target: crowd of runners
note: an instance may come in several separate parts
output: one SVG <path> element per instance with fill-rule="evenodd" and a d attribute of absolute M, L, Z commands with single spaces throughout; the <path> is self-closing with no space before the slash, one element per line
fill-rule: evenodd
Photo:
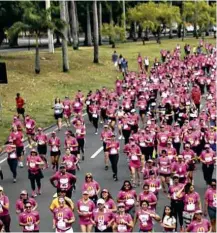
<path fill-rule="evenodd" d="M 216 161 L 216 48 L 201 41 L 197 47 L 201 48 L 193 51 L 189 44 L 182 48 L 178 45 L 171 51 L 164 50 L 160 51 L 161 59 L 155 58 L 153 65 L 149 68 L 149 61 L 147 57 L 143 59 L 140 53 L 137 59 L 139 72 L 130 72 L 125 58 L 116 54 L 111 59 L 123 74 L 123 78 L 118 77 L 115 83 L 115 89 L 109 90 L 105 87 L 94 92 L 90 91 L 86 96 L 79 90 L 73 100 L 66 96 L 64 100 L 55 99 L 53 108 L 58 130 L 64 129 L 62 119 L 66 126 L 64 146 L 64 151 L 60 149 L 62 145 L 60 139 L 55 131 L 48 137 L 43 129 L 36 126 L 36 121 L 30 116 L 25 114 L 25 102 L 18 92 L 16 100 L 18 114 L 13 117 L 12 128 L 4 150 L 8 155 L 7 161 L 12 175 L 13 182 L 16 183 L 19 172 L 18 168 L 26 167 L 32 191 L 30 196 L 25 189 L 21 191 L 16 203 L 11 203 L 3 187 L 0 187 L 0 228 L 6 232 L 10 232 L 10 211 L 16 211 L 20 226 L 24 232 L 39 232 L 40 226 L 40 209 L 38 209 L 37 196 L 42 194 L 41 185 L 44 169 L 53 169 L 54 173 L 49 182 L 56 190 L 56 194 L 51 202 L 50 209 L 53 219 L 53 228 L 58 232 L 73 232 L 73 224 L 79 223 L 81 232 L 130 232 L 134 231 L 147 232 L 152 232 L 157 224 L 161 224 L 163 232 L 216 232 L 216 181 L 213 177 Z M 112 197 L 108 188 L 97 182 L 97 171 L 93 174 L 87 172 L 82 187 L 81 198 L 74 203 L 71 199 L 76 188 L 76 174 L 88 154 L 88 148 L 85 148 L 86 134 L 85 120 L 82 114 L 86 111 L 89 120 L 93 125 L 93 133 L 98 134 L 103 146 L 105 172 L 113 171 L 110 178 L 117 182 L 120 172 L 118 168 L 119 156 L 125 156 L 128 164 L 125 168 L 129 173 L 116 195 Z M 196 170 L 203 173 L 205 192 L 201 197 L 194 187 Z M 163 213 L 155 213 L 158 202 L 165 193 L 172 204 L 164 207 Z M 27 135 L 30 151 L 29 155 L 24 153 L 24 139 Z M 103 124 L 103 128 L 99 133 L 99 124 Z M 184 58 L 180 57 L 183 50 L 185 54 Z M 140 187 L 139 194 L 135 189 Z M 202 207 L 201 199 L 205 199 Z"/>

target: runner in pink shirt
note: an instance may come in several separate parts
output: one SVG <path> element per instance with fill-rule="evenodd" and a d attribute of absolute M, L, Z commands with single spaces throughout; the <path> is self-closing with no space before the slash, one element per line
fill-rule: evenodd
<path fill-rule="evenodd" d="M 32 149 L 30 153 L 31 154 L 27 156 L 27 160 L 26 165 L 28 168 L 28 177 L 30 181 L 32 192 L 32 197 L 36 197 L 37 195 L 41 195 L 41 179 L 44 178 L 41 167 L 42 168 L 44 164 L 44 163 L 40 156 L 38 154 L 36 150 L 34 149 Z M 36 188 L 35 182 L 37 185 L 37 193 L 35 192 Z"/>
<path fill-rule="evenodd" d="M 67 172 L 66 171 L 66 167 L 65 163 L 62 163 L 60 166 L 60 171 L 58 171 L 50 178 L 50 182 L 54 188 L 55 187 L 57 189 L 57 193 L 58 193 L 62 190 L 66 191 L 66 196 L 70 198 L 71 198 L 72 194 L 72 190 L 76 181 L 76 176 L 73 175 Z"/>
<path fill-rule="evenodd" d="M 61 153 L 60 151 L 60 147 L 61 141 L 60 143 L 60 138 L 56 136 L 56 132 L 54 131 L 53 131 L 49 140 L 48 139 L 48 144 L 50 147 L 50 151 L 51 163 L 53 167 L 54 170 L 56 167 L 56 171 L 58 170 L 59 164 L 59 158 Z"/>
<path fill-rule="evenodd" d="M 166 193 L 166 183 L 168 187 L 169 187 L 171 172 L 171 162 L 169 158 L 168 159 L 166 150 L 162 150 L 161 153 L 160 157 L 158 158 L 159 172 L 161 179 L 161 180 L 163 191 L 164 192 Z"/>
<path fill-rule="evenodd" d="M 22 228 L 23 226 L 23 232 L 39 232 L 40 217 L 38 211 L 33 210 L 33 207 L 31 203 L 27 201 L 27 203 L 25 203 L 25 208 L 24 212 L 20 213 L 19 216 L 19 224 Z"/>
<path fill-rule="evenodd" d="M 149 204 L 149 209 L 151 210 L 155 210 L 156 208 L 157 202 L 157 198 L 155 194 L 151 191 L 150 192 L 150 188 L 148 184 L 144 184 L 143 187 L 143 191 L 139 194 L 138 198 L 138 202 L 141 207 L 142 200 L 143 202 L 144 200 L 148 202 Z"/>
<path fill-rule="evenodd" d="M 115 83 L 116 87 L 116 92 L 119 98 L 121 97 L 122 93 L 122 80 L 118 79 L 120 78 L 118 76 L 117 79 Z"/>
<path fill-rule="evenodd" d="M 216 156 L 215 152 L 211 149 L 209 144 L 205 144 L 205 150 L 203 150 L 200 156 L 200 160 L 202 163 L 202 168 L 204 179 L 208 185 L 209 184 L 210 184 L 212 177 L 214 169 L 214 165 L 216 161 Z"/>
<path fill-rule="evenodd" d="M 210 146 L 212 149 L 212 150 L 216 152 L 216 141 L 217 141 L 216 139 L 217 135 L 216 137 L 216 132 L 214 126 L 210 126 L 210 128 L 205 134 L 205 142 L 210 144 Z"/>
<path fill-rule="evenodd" d="M 83 104 L 81 100 L 79 99 L 81 98 L 76 97 L 74 101 L 73 100 L 72 105 L 73 113 L 76 115 L 82 113 L 83 109 Z"/>
<path fill-rule="evenodd" d="M 130 181 L 125 180 L 127 181 L 124 181 L 123 185 L 121 189 L 118 193 L 117 198 L 117 202 L 120 203 L 124 203 L 125 205 L 125 211 L 131 215 L 133 219 L 135 211 L 135 205 L 137 200 L 137 196 L 136 192 L 133 188 L 133 187 L 130 182 Z"/>
<path fill-rule="evenodd" d="M 32 120 L 28 114 L 25 118 L 25 122 L 24 123 L 26 130 L 27 138 L 28 136 L 29 148 L 31 149 L 33 145 L 35 134 L 35 129 L 36 123 L 33 119 Z"/>
<path fill-rule="evenodd" d="M 32 210 L 36 210 L 38 206 L 38 205 L 34 198 L 29 197 L 27 192 L 26 190 L 22 190 L 20 194 L 20 198 L 16 201 L 16 213 L 19 214 L 23 212 L 24 212 L 25 207 L 25 203 L 28 202 L 30 202 L 32 206 Z"/>
<path fill-rule="evenodd" d="M 67 206 L 66 205 L 65 199 L 61 197 L 60 196 L 58 200 L 59 206 L 53 210 L 53 228 L 56 229 L 56 233 L 63 233 L 61 232 L 68 233 L 73 233 L 72 226 L 72 225 L 75 221 L 75 217 L 73 211 Z"/>
<path fill-rule="evenodd" d="M 151 159 L 149 159 L 145 165 L 144 169 L 142 170 L 143 176 L 143 180 L 145 180 L 149 178 L 150 176 L 149 177 L 149 172 L 152 171 L 156 174 L 154 175 L 157 176 L 158 174 L 158 167 L 154 166 L 154 161 Z"/>
<path fill-rule="evenodd" d="M 105 202 L 105 208 L 110 210 L 111 211 L 115 213 L 117 210 L 116 204 L 115 203 L 110 193 L 107 189 L 103 189 L 101 193 L 100 198 L 102 198 Z"/>
<path fill-rule="evenodd" d="M 24 157 L 23 159 L 24 153 L 24 143 L 23 145 L 24 139 L 23 133 L 22 131 L 18 131 L 18 129 L 15 125 L 12 129 L 12 131 L 9 136 L 9 140 L 12 140 L 16 147 L 16 152 L 18 159 L 18 163 L 19 167 L 23 167 L 23 161 Z"/>
<path fill-rule="evenodd" d="M 10 232 L 10 227 L 11 219 L 9 211 L 9 200 L 8 196 L 5 195 L 4 190 L 2 186 L 0 186 L 0 221 L 3 223 L 5 232 Z"/>
<path fill-rule="evenodd" d="M 80 154 L 78 150 L 78 142 L 75 136 L 72 132 L 73 131 L 69 130 L 65 132 L 66 138 L 65 136 L 64 146 L 65 144 L 65 149 L 69 148 L 72 154 L 76 155 L 80 161 Z"/>
<path fill-rule="evenodd" d="M 159 191 L 161 188 L 161 180 L 157 177 L 155 175 L 154 171 L 150 171 L 149 174 L 149 178 L 147 180 L 146 179 L 144 183 L 148 185 L 149 185 L 149 190 L 155 194 L 157 198 L 158 196 Z"/>
<path fill-rule="evenodd" d="M 85 143 L 86 129 L 84 125 L 83 125 L 81 121 L 78 120 L 74 127 L 75 127 L 75 136 L 77 140 L 78 144 L 78 149 L 79 155 L 81 152 L 82 156 L 82 160 L 84 161 L 84 147 Z"/>
<path fill-rule="evenodd" d="M 45 162 L 46 168 L 48 168 L 48 163 L 46 158 L 47 150 L 47 144 L 48 140 L 46 135 L 47 134 L 43 133 L 43 129 L 39 127 L 38 129 L 38 133 L 37 133 L 35 138 L 37 145 L 37 150 L 43 161 Z"/>
<path fill-rule="evenodd" d="M 202 218 L 202 212 L 201 210 L 197 210 L 195 213 L 192 221 L 186 230 L 186 232 L 202 232 L 206 233 L 207 232 L 211 232 L 211 226 L 210 222 L 206 219 Z"/>
<path fill-rule="evenodd" d="M 160 154 L 160 153 L 163 149 L 165 150 L 167 143 L 168 139 L 170 135 L 169 133 L 165 132 L 165 126 L 163 125 L 160 126 L 160 130 L 157 134 L 158 149 L 156 150 L 158 150 L 158 154 Z"/>
<path fill-rule="evenodd" d="M 183 216 L 186 226 L 188 226 L 192 219 L 194 215 L 195 211 L 203 209 L 202 208 L 201 204 L 200 195 L 194 190 L 194 186 L 190 183 L 187 183 L 184 188 L 185 194 L 183 199 L 184 203 L 184 209 Z"/>
<path fill-rule="evenodd" d="M 82 191 L 87 191 L 89 195 L 89 199 L 91 199 L 94 203 L 95 204 L 96 204 L 98 197 L 98 196 L 100 192 L 100 186 L 98 182 L 93 179 L 93 175 L 90 173 L 86 173 L 85 177 L 85 181 L 82 186 Z"/>
<path fill-rule="evenodd" d="M 184 160 L 182 155 L 178 155 L 178 161 L 174 163 L 174 165 L 172 167 L 172 171 L 174 174 L 178 174 L 179 176 L 180 183 L 185 183 L 187 178 L 189 178 L 188 173 L 188 166 L 186 162 Z"/>
<path fill-rule="evenodd" d="M 139 221 L 139 232 L 152 232 L 153 230 L 153 220 L 157 221 L 158 222 L 161 220 L 160 216 L 155 213 L 155 211 L 149 209 L 149 203 L 145 200 L 141 202 L 140 209 L 138 210 L 134 219 L 134 227 L 136 224 L 138 219 Z"/>
<path fill-rule="evenodd" d="M 209 216 L 211 222 L 212 228 L 212 232 L 216 232 L 216 212 L 217 202 L 216 185 L 216 179 L 212 179 L 211 182 L 210 187 L 208 187 L 205 193 L 205 201 L 204 210 L 204 214 L 206 217 L 208 212 Z"/>
<path fill-rule="evenodd" d="M 173 146 L 172 144 L 172 140 L 170 138 L 167 142 L 167 147 L 164 149 L 167 151 L 167 155 L 171 162 L 174 161 L 177 154 L 176 150 Z"/>
<path fill-rule="evenodd" d="M 118 209 L 117 214 L 114 215 L 114 221 L 113 228 L 113 232 L 132 232 L 134 224 L 133 225 L 133 220 L 130 214 L 126 213 L 125 211 L 125 207 L 124 203 L 119 203 L 118 205 Z"/>
<path fill-rule="evenodd" d="M 92 223 L 93 212 L 94 208 L 95 210 L 95 205 L 93 201 L 89 199 L 89 195 L 87 191 L 83 191 L 82 196 L 82 197 L 77 203 L 77 210 L 79 217 L 79 223 L 81 230 L 81 232 L 85 233 L 88 232 L 92 232 L 93 222 Z"/>
<path fill-rule="evenodd" d="M 95 232 L 112 232 L 112 226 L 114 219 L 113 212 L 105 207 L 105 202 L 103 199 L 99 199 L 97 202 L 97 207 L 93 212 L 93 219 L 92 217 L 93 224 L 95 227 Z"/>
<path fill-rule="evenodd" d="M 72 112 L 71 102 L 69 98 L 69 97 L 66 96 L 63 102 L 63 107 L 64 107 L 63 111 L 63 115 L 65 119 L 67 126 L 68 127 L 70 127 L 70 119 Z"/>
<path fill-rule="evenodd" d="M 90 106 L 89 107 L 89 111 L 92 116 L 92 122 L 95 129 L 95 133 L 97 136 L 98 132 L 98 123 L 100 115 L 100 109 L 98 105 L 97 106 L 96 102 L 92 102 Z"/>
<path fill-rule="evenodd" d="M 181 140 L 181 130 L 178 123 L 175 123 L 175 124 L 172 131 L 173 146 L 176 150 L 177 154 L 181 153 L 180 152 Z"/>
<path fill-rule="evenodd" d="M 109 102 L 106 96 L 104 98 L 103 96 L 99 104 L 100 106 L 100 116 L 101 122 L 99 123 L 105 123 L 107 118 L 106 111 L 108 107 L 109 103 Z"/>

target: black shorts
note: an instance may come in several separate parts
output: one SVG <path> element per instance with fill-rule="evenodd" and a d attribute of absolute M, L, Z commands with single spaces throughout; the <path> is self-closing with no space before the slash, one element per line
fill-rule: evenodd
<path fill-rule="evenodd" d="M 40 170 L 35 174 L 33 174 L 29 169 L 28 171 L 28 179 L 31 179 L 29 180 L 34 179 L 40 179 L 44 178 L 42 171 Z"/>
<path fill-rule="evenodd" d="M 77 156 L 80 152 L 77 150 L 75 151 L 70 151 L 73 156 L 74 154 L 77 158 Z"/>
<path fill-rule="evenodd" d="M 47 145 L 45 144 L 43 145 L 38 145 L 37 149 L 39 154 L 44 155 L 48 154 L 47 153 Z"/>
<path fill-rule="evenodd" d="M 59 113 L 61 114 L 54 114 L 54 118 L 57 120 L 61 118 L 62 120 L 63 116 L 63 113 Z"/>
<path fill-rule="evenodd" d="M 60 150 L 56 152 L 51 151 L 50 154 L 50 156 L 60 156 L 61 154 Z"/>
<path fill-rule="evenodd" d="M 67 170 L 67 172 L 75 176 L 76 176 L 76 170 Z"/>
<path fill-rule="evenodd" d="M 109 150 L 110 149 L 106 149 L 106 144 L 107 143 L 103 142 L 103 150 L 104 152 L 108 152 Z"/>
<path fill-rule="evenodd" d="M 21 157 L 24 153 L 24 147 L 23 146 L 21 147 L 16 147 L 16 151 L 17 157 Z"/>
<path fill-rule="evenodd" d="M 116 121 L 116 118 L 114 117 L 108 117 L 108 120 L 112 121 Z"/>
<path fill-rule="evenodd" d="M 23 115 L 25 113 L 25 109 L 23 108 L 17 108 L 17 113 Z"/>

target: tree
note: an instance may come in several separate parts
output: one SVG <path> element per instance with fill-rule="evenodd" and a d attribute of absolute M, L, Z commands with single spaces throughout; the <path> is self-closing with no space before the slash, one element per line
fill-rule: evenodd
<path fill-rule="evenodd" d="M 66 24 L 62 29 L 62 52 L 63 68 L 63 72 L 68 72 L 69 70 L 68 54 L 67 39 L 66 40 L 67 36 L 67 29 Z M 66 4 L 67 2 L 59 0 L 61 1 L 59 1 L 60 7 L 60 17 L 62 21 L 66 23 Z"/>
<path fill-rule="evenodd" d="M 93 31 L 94 47 L 94 58 L 93 62 L 95 63 L 99 63 L 99 38 L 98 21 L 98 17 L 97 4 L 96 0 L 94 0 L 93 3 Z"/>
<path fill-rule="evenodd" d="M 125 31 L 123 27 L 120 27 L 116 25 L 113 24 L 115 23 L 110 23 L 112 24 L 103 24 L 102 31 L 102 35 L 110 37 L 112 45 L 112 48 L 115 48 L 116 44 L 116 43 L 118 40 L 123 41 L 125 40 Z"/>
<path fill-rule="evenodd" d="M 99 2 L 99 45 L 102 45 L 102 37 L 101 33 L 102 29 L 102 4 L 103 3 Z"/>
<path fill-rule="evenodd" d="M 77 50 L 79 45 L 78 38 L 78 23 L 76 13 L 76 4 L 74 0 L 71 0 L 71 28 L 72 32 L 73 44 L 73 49 L 76 50 Z"/>
<path fill-rule="evenodd" d="M 91 27 L 90 12 L 89 6 L 89 2 L 86 3 L 86 8 L 87 22 L 87 46 L 92 46 L 92 42 Z"/>
<path fill-rule="evenodd" d="M 46 10 L 40 7 L 39 2 L 23 2 L 23 14 L 22 21 L 19 21 L 15 23 L 9 28 L 8 33 L 9 38 L 12 38 L 18 36 L 20 32 L 28 32 L 35 37 L 36 44 L 35 51 L 35 73 L 38 74 L 40 73 L 40 66 L 39 47 L 39 38 L 41 34 L 47 32 L 48 29 L 54 30 L 55 29 L 61 29 L 64 25 L 62 21 L 58 20 L 54 21 L 51 21 L 50 16 L 50 10 Z M 54 23 L 56 22 L 57 24 Z"/>

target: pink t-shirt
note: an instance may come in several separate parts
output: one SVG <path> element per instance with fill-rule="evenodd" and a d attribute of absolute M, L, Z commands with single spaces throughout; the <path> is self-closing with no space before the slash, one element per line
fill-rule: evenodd
<path fill-rule="evenodd" d="M 150 214 L 156 214 L 151 210 L 143 210 L 141 209 L 137 211 L 136 216 L 137 216 L 139 220 L 139 224 L 140 230 L 145 231 L 152 231 L 153 226 L 152 217 L 150 217 Z"/>
<path fill-rule="evenodd" d="M 173 167 L 173 172 L 174 172 L 180 176 L 181 177 L 186 177 L 187 175 L 187 171 L 188 165 L 187 167 L 186 163 L 182 162 L 181 163 L 177 162 L 176 161 Z"/>
<path fill-rule="evenodd" d="M 184 196 L 184 210 L 188 212 L 196 212 L 194 211 L 199 210 L 199 205 L 200 197 L 198 193 L 196 192 L 192 192 L 194 193 L 186 194 Z"/>
<path fill-rule="evenodd" d="M 9 210 L 8 210 L 2 207 L 4 206 L 1 205 L 5 205 L 9 204 L 9 200 L 7 196 L 3 195 L 0 197 L 0 217 L 3 216 L 7 216 L 9 214 Z"/>
<path fill-rule="evenodd" d="M 158 161 L 159 167 L 159 173 L 162 174 L 170 174 L 171 172 L 171 166 L 170 168 L 171 163 L 169 158 L 167 157 L 160 157 Z"/>
<path fill-rule="evenodd" d="M 9 137 L 10 138 L 14 141 L 13 142 L 16 146 L 17 147 L 23 147 L 24 146 L 23 141 L 23 133 L 20 131 L 16 131 L 18 132 L 12 132 Z"/>
<path fill-rule="evenodd" d="M 109 154 L 110 156 L 118 154 L 118 150 L 120 147 L 120 146 L 119 142 L 115 141 L 111 141 L 107 143 L 107 147 L 109 147 Z"/>
<path fill-rule="evenodd" d="M 31 119 L 27 120 L 25 120 L 26 133 L 34 133 L 35 127 L 35 121 Z"/>
<path fill-rule="evenodd" d="M 139 202 L 144 201 L 144 200 L 149 202 L 149 208 L 149 209 L 154 210 L 155 210 L 157 202 L 157 198 L 155 194 L 149 191 L 147 194 L 143 192 L 142 191 L 139 195 Z M 150 203 L 153 203 L 156 202 L 156 204 L 152 205 L 150 205 Z"/>
<path fill-rule="evenodd" d="M 202 151 L 201 155 L 200 156 L 201 159 L 205 161 L 205 164 L 211 165 L 209 164 L 214 164 L 214 162 L 215 152 L 210 149 L 208 152 L 206 150 Z"/>
<path fill-rule="evenodd" d="M 202 219 L 202 221 L 200 222 L 196 221 L 192 221 L 188 227 L 188 232 L 208 232 L 211 226 L 210 222 L 206 219 Z"/>
<path fill-rule="evenodd" d="M 79 224 L 82 225 L 87 225 L 92 224 L 91 220 L 93 213 L 94 208 L 95 210 L 95 206 L 94 202 L 89 199 L 87 202 L 84 202 L 81 198 L 77 203 L 77 208 L 79 212 L 86 213 L 85 215 L 79 215 Z"/>
<path fill-rule="evenodd" d="M 59 171 L 55 173 L 50 179 L 50 181 L 56 181 L 56 187 L 59 189 L 68 191 L 66 190 L 69 190 L 71 188 L 72 184 L 76 182 L 76 178 L 75 176 L 71 174 L 66 172 L 67 173 L 63 174 Z"/>
<path fill-rule="evenodd" d="M 83 125 L 75 125 L 75 134 L 77 139 L 84 139 L 86 133 L 85 126 Z"/>
<path fill-rule="evenodd" d="M 55 220 L 56 226 L 56 230 L 57 228 L 58 232 L 64 232 L 69 229 L 70 229 L 72 224 L 70 223 L 65 222 L 64 220 L 72 220 L 70 219 L 74 218 L 74 214 L 70 208 L 66 206 L 67 207 L 64 207 L 60 208 L 62 207 L 55 208 L 53 212 L 53 216 Z"/>
<path fill-rule="evenodd" d="M 137 197 L 136 191 L 134 190 L 124 191 L 120 190 L 122 191 L 119 191 L 118 196 L 118 200 L 126 205 L 126 210 L 128 210 L 132 208 L 135 204 Z"/>
<path fill-rule="evenodd" d="M 109 198 L 111 199 L 105 200 L 105 208 L 108 209 L 113 209 L 117 206 L 116 205 L 113 199 Z"/>
<path fill-rule="evenodd" d="M 40 156 L 38 155 L 35 156 L 34 154 L 34 156 L 30 155 L 28 155 L 27 158 L 28 168 L 31 172 L 36 173 L 41 169 L 39 165 L 35 163 L 43 162 L 42 161 L 42 160 Z"/>
<path fill-rule="evenodd" d="M 55 152 L 59 151 L 60 145 L 60 139 L 57 137 L 51 137 L 48 142 L 50 146 L 50 150 L 53 152 Z"/>
<path fill-rule="evenodd" d="M 168 138 L 169 137 L 168 133 L 164 132 L 159 132 L 157 135 L 157 137 L 159 141 L 159 146 L 164 147 L 166 147 Z"/>
<path fill-rule="evenodd" d="M 21 212 L 23 213 L 19 214 L 19 223 L 23 223 L 24 224 L 28 223 L 31 225 L 27 226 L 24 226 L 23 228 L 23 232 L 30 232 L 34 231 L 39 230 L 39 226 L 35 224 L 37 223 L 36 222 L 40 220 L 39 213 L 36 211 L 31 211 L 30 213 L 26 212 Z"/>
<path fill-rule="evenodd" d="M 38 144 L 39 145 L 43 145 L 47 143 L 47 137 L 44 133 L 42 134 L 37 134 L 36 136 L 36 140 Z"/>
<path fill-rule="evenodd" d="M 145 180 L 144 184 L 148 184 L 149 186 L 149 191 L 154 193 L 156 195 L 158 194 L 161 184 L 160 180 L 158 178 L 154 179 L 150 179 L 150 178 L 146 180 Z"/>
<path fill-rule="evenodd" d="M 141 166 L 141 151 L 139 147 L 140 146 L 135 145 L 133 146 L 131 146 L 129 151 L 129 155 L 128 156 L 130 160 L 130 167 L 136 168 L 140 168 Z"/>
<path fill-rule="evenodd" d="M 24 211 L 24 205 L 23 200 L 19 199 L 16 201 L 16 210 L 22 212 Z M 29 203 L 30 202 L 33 208 L 37 205 L 37 202 L 32 198 L 29 198 L 27 199 Z"/>
<path fill-rule="evenodd" d="M 117 232 L 131 232 L 132 229 L 127 226 L 123 224 L 121 224 L 121 221 L 127 221 L 125 222 L 130 223 L 132 220 L 132 218 L 130 214 L 125 213 L 124 215 L 116 214 L 115 213 L 114 220 L 114 221 L 117 225 Z"/>
<path fill-rule="evenodd" d="M 109 210 L 105 208 L 103 212 L 99 211 L 99 209 L 98 208 L 93 211 L 93 220 L 96 224 L 96 226 L 99 230 L 103 231 L 108 228 L 107 227 L 108 223 L 113 219 L 113 213 Z"/>
<path fill-rule="evenodd" d="M 88 192 L 90 197 L 91 197 L 97 194 L 97 190 L 101 189 L 100 188 L 99 183 L 94 180 L 90 182 L 88 183 L 89 182 L 85 182 L 82 186 L 82 192 L 85 191 L 87 191 Z"/>
<path fill-rule="evenodd" d="M 217 197 L 216 190 L 211 188 L 208 188 L 205 194 L 205 199 L 208 203 L 209 208 L 210 207 L 212 207 L 216 208 L 217 206 Z"/>
<path fill-rule="evenodd" d="M 78 158 L 74 155 L 70 154 L 71 155 L 64 155 L 62 159 L 64 160 L 62 161 L 66 163 L 66 167 L 67 171 L 77 170 L 76 169 L 76 163 L 78 162 Z"/>
<path fill-rule="evenodd" d="M 169 193 L 171 197 L 172 200 L 182 200 L 183 198 L 184 197 L 180 198 L 179 198 L 176 196 L 178 191 L 183 188 L 183 184 L 179 183 L 180 184 L 170 186 L 169 189 Z M 183 192 L 182 194 L 184 194 Z"/>

